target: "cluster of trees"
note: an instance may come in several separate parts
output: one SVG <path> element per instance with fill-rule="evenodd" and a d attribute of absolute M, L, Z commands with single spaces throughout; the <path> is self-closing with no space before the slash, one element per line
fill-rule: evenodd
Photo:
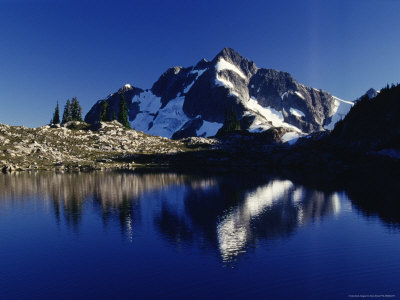
<path fill-rule="evenodd" d="M 99 121 L 105 122 L 109 122 L 114 120 L 118 120 L 123 126 L 127 128 L 131 128 L 129 123 L 128 116 L 128 110 L 126 101 L 123 95 L 124 94 L 120 94 L 120 100 L 119 105 L 118 118 L 115 112 L 111 105 L 110 106 L 106 99 L 102 101 L 100 110 Z M 82 108 L 79 102 L 75 96 L 71 101 L 68 99 L 64 108 L 63 116 L 61 121 L 59 105 L 58 101 L 54 112 L 53 117 L 50 123 L 53 124 L 64 124 L 70 121 L 82 121 Z"/>
<path fill-rule="evenodd" d="M 115 120 L 117 120 L 126 128 L 131 128 L 128 119 L 128 111 L 126 101 L 123 95 L 124 94 L 120 94 L 119 110 L 118 115 L 118 119 L 114 110 L 111 105 L 110 106 L 106 99 L 102 101 L 100 110 L 99 121 L 103 122 L 107 122 Z"/>
<path fill-rule="evenodd" d="M 356 102 L 344 119 L 336 123 L 335 127 L 330 135 L 330 139 L 337 144 L 341 144 L 347 147 L 353 147 L 359 149 L 378 151 L 384 149 L 398 149 L 400 146 L 400 84 L 388 86 L 380 89 L 380 93 L 375 98 L 371 99 L 366 95 Z"/>
<path fill-rule="evenodd" d="M 53 117 L 50 123 L 53 124 L 64 124 L 70 121 L 82 121 L 82 108 L 79 102 L 75 96 L 72 100 L 72 101 L 68 99 L 64 108 L 64 110 L 62 120 L 60 118 L 60 112 L 58 100 L 53 116 Z"/>

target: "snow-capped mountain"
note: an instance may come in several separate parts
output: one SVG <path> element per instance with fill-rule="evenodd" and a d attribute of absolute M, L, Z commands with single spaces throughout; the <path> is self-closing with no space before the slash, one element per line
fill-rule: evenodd
<path fill-rule="evenodd" d="M 188 67 L 174 67 L 167 70 L 154 84 L 150 90 L 143 90 L 127 84 L 116 93 L 110 95 L 107 100 L 117 114 L 119 105 L 120 94 L 122 93 L 127 101 L 129 112 L 129 120 L 133 128 L 154 135 L 158 135 L 170 138 L 180 138 L 190 136 L 214 136 L 222 126 L 227 112 L 234 110 L 240 119 L 241 127 L 250 131 L 257 132 L 266 130 L 272 127 L 284 127 L 288 136 L 292 137 L 325 129 L 332 129 L 335 123 L 342 118 L 350 109 L 353 103 L 339 99 L 324 91 L 306 86 L 299 83 L 288 73 L 270 69 L 258 68 L 255 63 L 243 57 L 232 49 L 226 47 L 211 61 L 203 59 L 194 66 Z M 99 119 L 101 101 L 97 101 L 85 117 L 85 122 L 94 123 Z"/>

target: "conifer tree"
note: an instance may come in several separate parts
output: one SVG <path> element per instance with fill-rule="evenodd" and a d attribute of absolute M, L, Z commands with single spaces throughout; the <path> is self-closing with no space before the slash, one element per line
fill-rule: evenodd
<path fill-rule="evenodd" d="M 64 108 L 63 116 L 62 120 L 62 124 L 64 124 L 72 120 L 71 103 L 69 99 L 68 99 Z"/>
<path fill-rule="evenodd" d="M 82 121 L 82 108 L 78 101 L 76 97 L 75 96 L 72 100 L 71 107 L 71 119 L 74 121 Z"/>
<path fill-rule="evenodd" d="M 60 120 L 59 105 L 58 100 L 57 103 L 53 116 L 53 120 L 52 118 L 51 124 L 60 124 Z"/>
<path fill-rule="evenodd" d="M 120 95 L 120 104 L 119 108 L 118 121 L 126 128 L 131 128 L 128 120 L 128 116 L 127 105 L 124 97 L 122 93 Z"/>
<path fill-rule="evenodd" d="M 106 122 L 110 120 L 110 114 L 108 102 L 105 100 L 104 99 L 101 103 L 101 107 L 100 112 L 99 121 L 104 122 Z"/>
<path fill-rule="evenodd" d="M 114 110 L 112 106 L 113 105 L 108 105 L 106 113 L 106 121 L 112 121 L 116 119 Z"/>
<path fill-rule="evenodd" d="M 241 129 L 240 122 L 238 119 L 237 114 L 232 107 L 229 113 L 227 112 L 229 111 L 225 111 L 225 120 L 222 129 L 225 132 L 230 132 Z"/>

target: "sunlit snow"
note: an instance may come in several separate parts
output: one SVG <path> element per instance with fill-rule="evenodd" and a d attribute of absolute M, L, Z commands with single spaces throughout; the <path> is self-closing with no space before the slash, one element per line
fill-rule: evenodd
<path fill-rule="evenodd" d="M 229 88 L 233 88 L 233 84 L 227 80 L 226 80 L 222 78 L 220 78 L 217 74 L 215 82 L 216 85 L 225 87 Z"/>
<path fill-rule="evenodd" d="M 294 108 L 290 108 L 290 113 L 298 117 L 305 117 L 305 114 L 300 110 Z"/>
<path fill-rule="evenodd" d="M 299 92 L 297 91 L 294 93 L 301 98 L 305 100 L 304 96 Z"/>
<path fill-rule="evenodd" d="M 247 78 L 241 70 L 237 67 L 231 63 L 228 62 L 222 58 L 220 58 L 215 67 L 218 73 L 219 72 L 223 70 L 229 70 L 234 72 L 244 79 L 246 79 Z"/>
<path fill-rule="evenodd" d="M 350 110 L 354 103 L 350 101 L 346 101 L 338 98 L 337 97 L 333 97 L 335 100 L 334 104 L 335 106 L 333 112 L 331 116 L 331 122 L 323 127 L 326 129 L 331 130 L 332 130 L 337 122 L 343 119 L 347 114 Z"/>
<path fill-rule="evenodd" d="M 271 122 L 273 127 L 286 127 L 298 132 L 302 132 L 298 128 L 285 122 L 284 123 L 284 118 L 282 112 L 278 111 L 271 107 L 262 107 L 255 98 L 251 97 L 249 101 L 245 104 L 248 109 L 260 115 L 266 119 L 266 120 Z M 256 132 L 266 130 L 272 127 L 260 121 L 256 120 L 250 127 L 249 131 Z M 245 113 L 249 115 L 249 112 Z"/>

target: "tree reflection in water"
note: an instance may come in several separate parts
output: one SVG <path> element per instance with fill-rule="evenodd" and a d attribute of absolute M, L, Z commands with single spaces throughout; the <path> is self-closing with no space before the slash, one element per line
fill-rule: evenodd
<path fill-rule="evenodd" d="M 300 227 L 339 213 L 341 209 L 341 199 L 346 199 L 346 193 L 327 192 L 295 183 L 293 181 L 264 175 L 234 174 L 222 176 L 199 176 L 171 173 L 135 173 L 95 172 L 78 174 L 34 173 L 23 173 L 0 176 L 0 211 L 8 206 L 21 204 L 35 198 L 53 210 L 58 225 L 64 222 L 78 232 L 86 211 L 93 211 L 100 216 L 106 228 L 111 221 L 119 224 L 122 234 L 132 241 L 135 224 L 139 224 L 143 215 L 148 216 L 158 232 L 167 240 L 176 246 L 186 243 L 208 251 L 214 251 L 226 262 L 234 261 L 243 253 L 256 246 L 259 239 L 275 240 L 288 237 Z M 349 185 L 347 190 L 356 206 L 367 215 L 378 214 L 388 225 L 396 227 L 399 223 L 399 204 L 394 200 L 399 191 L 397 185 L 386 181 L 383 189 L 371 184 L 366 185 L 360 180 Z"/>
<path fill-rule="evenodd" d="M 122 232 L 131 231 L 134 214 L 134 208 L 138 203 L 138 196 L 153 190 L 160 190 L 174 184 L 183 184 L 184 176 L 173 174 L 153 174 L 141 175 L 126 173 L 108 173 L 104 172 L 82 173 L 69 173 L 65 174 L 55 173 L 40 172 L 36 173 L 18 173 L 0 176 L 0 202 L 3 207 L 23 202 L 27 202 L 34 198 L 38 198 L 47 205 L 52 205 L 58 225 L 63 214 L 67 225 L 71 225 L 78 232 L 85 204 L 93 202 L 93 208 L 100 211 L 105 227 L 113 219 L 117 219 L 120 223 Z"/>

